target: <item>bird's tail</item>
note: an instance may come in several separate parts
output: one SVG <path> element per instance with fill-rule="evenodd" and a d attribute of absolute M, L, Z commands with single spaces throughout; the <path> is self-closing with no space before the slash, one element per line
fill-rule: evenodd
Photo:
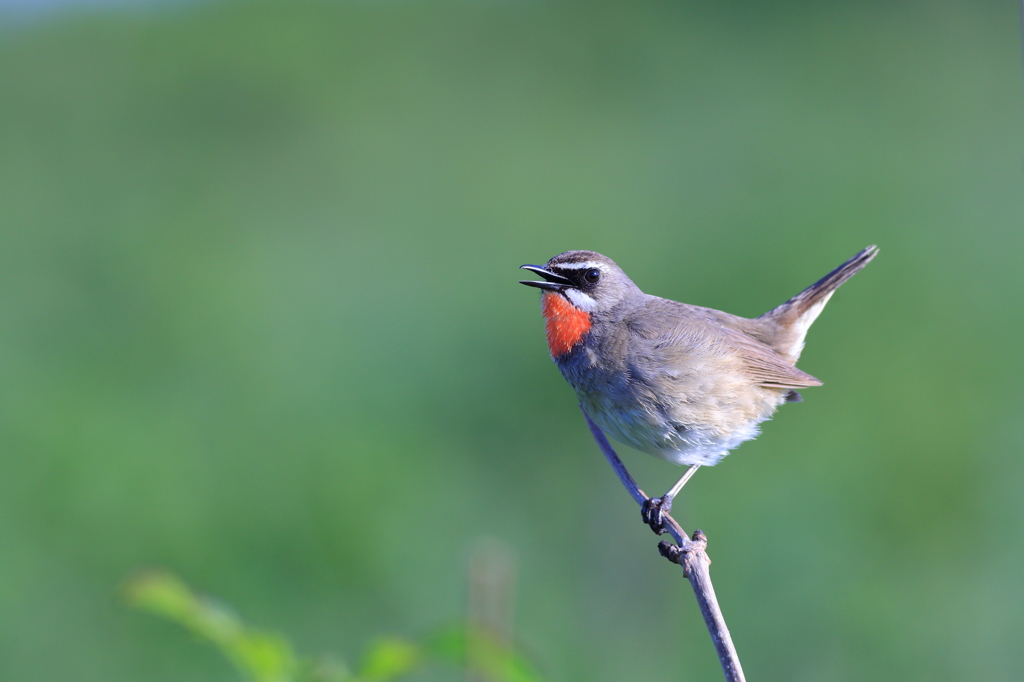
<path fill-rule="evenodd" d="M 770 320 L 776 325 L 775 342 L 771 344 L 777 352 L 796 361 L 802 349 L 807 330 L 817 317 L 835 290 L 870 262 L 878 254 L 878 248 L 872 245 L 866 248 L 842 264 L 820 280 L 792 298 L 759 318 Z"/>

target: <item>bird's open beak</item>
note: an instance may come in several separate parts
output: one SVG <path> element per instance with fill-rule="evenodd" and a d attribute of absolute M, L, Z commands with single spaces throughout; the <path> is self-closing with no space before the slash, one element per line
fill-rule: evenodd
<path fill-rule="evenodd" d="M 535 273 L 542 277 L 547 281 L 519 281 L 522 284 L 547 290 L 561 291 L 574 285 L 569 279 L 540 266 L 526 264 L 528 265 L 522 265 L 520 269 L 525 269 Z"/>

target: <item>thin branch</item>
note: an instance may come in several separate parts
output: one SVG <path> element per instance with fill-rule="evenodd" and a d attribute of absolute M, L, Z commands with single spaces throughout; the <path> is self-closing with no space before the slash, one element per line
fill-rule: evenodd
<path fill-rule="evenodd" d="M 688 537 L 680 525 L 667 513 L 664 517 L 664 528 L 676 542 L 675 546 L 663 540 L 659 545 L 659 551 L 666 557 L 682 566 L 684 575 L 690 582 L 724 672 L 726 682 L 746 682 L 740 662 L 715 594 L 709 572 L 710 560 L 706 553 L 707 539 L 704 533 L 699 529 L 695 531 L 692 538 Z M 636 502 L 642 506 L 648 498 L 638 486 L 614 450 L 603 432 L 583 410 L 592 435 L 624 486 Z"/>

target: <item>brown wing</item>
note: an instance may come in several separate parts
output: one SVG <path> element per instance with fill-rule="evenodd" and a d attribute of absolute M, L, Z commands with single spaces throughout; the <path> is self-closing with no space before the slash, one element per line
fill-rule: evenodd
<path fill-rule="evenodd" d="M 721 326 L 726 335 L 728 344 L 734 348 L 742 360 L 747 374 L 762 386 L 774 388 L 798 388 L 823 385 L 821 381 L 790 364 L 771 348 L 744 333 Z"/>
<path fill-rule="evenodd" d="M 688 356 L 702 349 L 711 354 L 731 356 L 739 361 L 738 369 L 759 385 L 767 387 L 792 389 L 823 385 L 821 381 L 795 367 L 771 348 L 742 330 L 756 322 L 711 309 L 652 297 L 640 324 L 634 321 L 630 326 L 633 332 L 652 340 L 659 346 L 677 347 Z"/>

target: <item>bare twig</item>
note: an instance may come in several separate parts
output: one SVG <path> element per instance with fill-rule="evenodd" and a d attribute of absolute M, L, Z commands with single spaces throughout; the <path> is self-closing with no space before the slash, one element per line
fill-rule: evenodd
<path fill-rule="evenodd" d="M 727 682 L 745 682 L 740 662 L 715 594 L 709 572 L 710 560 L 706 553 L 707 539 L 704 533 L 699 529 L 695 531 L 692 538 L 688 537 L 680 525 L 666 513 L 663 524 L 665 529 L 675 541 L 675 546 L 663 540 L 659 545 L 659 550 L 665 557 L 682 566 L 684 575 L 690 582 L 724 672 Z M 583 412 L 592 435 L 624 486 L 636 502 L 642 506 L 648 497 L 637 485 L 612 447 L 602 430 Z"/>

